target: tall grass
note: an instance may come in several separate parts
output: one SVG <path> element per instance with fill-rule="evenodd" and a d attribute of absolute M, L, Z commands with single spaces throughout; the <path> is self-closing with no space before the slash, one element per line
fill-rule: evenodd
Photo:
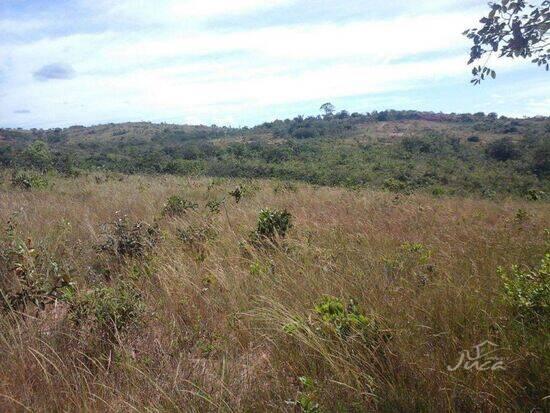
<path fill-rule="evenodd" d="M 549 246 L 548 231 L 550 212 L 546 203 L 509 200 L 499 203 L 483 200 L 394 194 L 297 185 L 288 190 L 273 182 L 130 176 L 110 179 L 85 177 L 55 180 L 51 189 L 25 191 L 4 186 L 0 193 L 0 222 L 4 230 L 0 236 L 0 287 L 5 297 L 19 288 L 13 266 L 19 256 L 13 245 L 23 241 L 32 250 L 24 270 L 44 282 L 54 275 L 70 280 L 61 297 L 49 301 L 41 308 L 30 302 L 25 308 L 5 309 L 0 317 L 0 411 L 455 411 L 524 411 L 548 408 L 548 336 L 544 324 L 527 324 L 509 303 L 498 267 L 536 268 Z M 157 237 L 138 254 L 110 252 L 100 248 L 113 233 L 111 224 L 122 217 L 131 223 L 158 228 Z M 260 246 L 249 240 L 262 208 L 290 211 L 293 225 L 284 238 Z M 447 369 L 457 363 L 460 353 L 486 340 L 495 343 L 506 370 Z M 181 213 L 162 213 L 173 196 L 198 206 Z M 341 312 L 323 317 L 322 302 L 342 303 Z M 228 193 L 238 185 L 247 190 L 238 204 Z M 207 203 L 224 200 L 214 211 Z"/>

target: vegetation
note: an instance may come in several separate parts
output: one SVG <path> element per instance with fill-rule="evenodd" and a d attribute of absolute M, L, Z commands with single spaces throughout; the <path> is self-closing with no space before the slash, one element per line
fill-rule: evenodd
<path fill-rule="evenodd" d="M 550 158 L 550 122 L 549 118 L 513 119 L 490 114 L 441 114 L 411 111 L 387 111 L 362 114 L 336 110 L 328 103 L 322 106 L 323 116 L 278 120 L 251 128 L 236 128 L 137 123 L 45 130 L 0 130 L 0 167 L 11 168 L 24 178 L 14 181 L 14 185 L 30 188 L 44 186 L 35 179 L 26 179 L 31 176 L 48 178 L 52 171 L 70 177 L 86 171 L 102 171 L 116 173 L 168 174 L 194 176 L 257 178 L 275 178 L 285 181 L 301 181 L 318 185 L 381 189 L 404 193 L 421 191 L 443 195 L 504 196 L 527 197 L 530 190 L 549 194 Z M 230 191 L 236 202 L 240 201 L 244 187 Z"/>
<path fill-rule="evenodd" d="M 543 67 L 548 71 L 550 67 L 550 0 L 545 0 L 533 3 L 525 0 L 501 0 L 489 4 L 490 8 L 489 14 L 480 20 L 482 27 L 467 30 L 463 33 L 475 43 L 471 48 L 468 65 L 485 58 L 484 66 L 478 65 L 472 69 L 473 78 L 471 83 L 478 84 L 487 77 L 496 78 L 496 72 L 485 65 L 488 59 L 494 52 L 499 57 L 532 59 L 533 63 Z"/>
<path fill-rule="evenodd" d="M 129 175 L 84 170 L 66 177 L 46 171 L 49 186 L 29 189 L 11 184 L 11 171 L 3 172 L 0 191 L 0 411 L 292 411 L 315 412 L 344 411 L 548 411 L 548 278 L 550 210 L 546 201 L 510 197 L 499 201 L 459 196 L 449 197 L 404 191 L 396 195 L 383 190 L 327 187 L 267 180 L 174 176 Z M 413 138 L 399 140 L 400 150 L 419 155 L 450 150 L 436 140 Z M 495 351 L 472 368 L 455 367 L 463 353 L 488 340 Z M 249 242 L 251 230 L 269 239 L 269 248 Z M 495 165 L 518 162 L 512 159 L 490 161 L 484 147 L 474 153 Z M 476 145 L 486 145 L 488 139 L 482 130 Z M 491 369 L 497 355 L 504 369 Z M 239 203 L 229 194 L 239 188 Z M 57 155 L 51 145 L 52 164 Z"/>

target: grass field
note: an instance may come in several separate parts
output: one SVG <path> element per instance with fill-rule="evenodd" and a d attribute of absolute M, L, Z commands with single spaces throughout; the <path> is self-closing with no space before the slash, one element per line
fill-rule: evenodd
<path fill-rule="evenodd" d="M 548 203 L 512 199 L 495 202 L 488 200 L 317 187 L 273 181 L 87 174 L 77 178 L 55 178 L 49 188 L 28 191 L 10 188 L 5 182 L 0 190 L 0 288 L 3 298 L 0 320 L 0 411 L 217 411 L 390 412 L 543 411 L 549 408 L 548 266 L 548 258 L 541 264 L 550 246 Z M 487 340 L 495 345 L 493 354 L 482 354 L 477 368 L 456 367 L 461 355 Z M 280 215 L 275 214 L 275 234 L 257 223 L 261 209 L 290 212 L 292 227 L 278 226 Z"/>

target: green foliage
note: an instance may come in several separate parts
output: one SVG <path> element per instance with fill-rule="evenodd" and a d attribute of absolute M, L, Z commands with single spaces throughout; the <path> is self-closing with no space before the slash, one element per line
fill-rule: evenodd
<path fill-rule="evenodd" d="M 315 306 L 315 311 L 321 318 L 324 324 L 335 331 L 337 335 L 344 339 L 353 334 L 360 334 L 363 338 L 368 339 L 372 338 L 378 334 L 378 326 L 374 319 L 369 318 L 360 312 L 358 307 L 354 300 L 350 300 L 346 306 L 340 299 L 332 297 L 326 296 Z"/>
<path fill-rule="evenodd" d="M 431 251 L 421 243 L 415 243 L 405 242 L 401 247 L 402 251 L 414 255 L 420 264 L 423 265 L 427 264 L 429 262 L 431 255 Z"/>
<path fill-rule="evenodd" d="M 123 282 L 119 282 L 113 286 L 102 285 L 94 288 L 87 292 L 75 294 L 70 300 L 70 318 L 77 325 L 90 325 L 91 330 L 94 334 L 98 334 L 101 338 L 110 341 L 114 340 L 118 334 L 126 332 L 132 327 L 138 325 L 145 308 L 140 294 L 134 287 L 127 283 Z"/>
<path fill-rule="evenodd" d="M 52 166 L 52 155 L 47 144 L 45 142 L 38 140 L 33 143 L 26 148 L 23 153 L 23 158 L 26 162 L 26 166 L 31 168 L 35 168 L 41 171 L 45 171 Z"/>
<path fill-rule="evenodd" d="M 408 193 L 443 188 L 446 194 L 479 195 L 483 192 L 524 197 L 528 188 L 536 188 L 548 193 L 550 189 L 550 147 L 547 137 L 550 130 L 550 118 L 514 119 L 499 117 L 494 114 L 443 114 L 426 112 L 390 110 L 379 112 L 349 114 L 344 111 L 328 116 L 298 117 L 270 122 L 251 128 L 186 127 L 175 125 L 147 125 L 150 136 L 141 136 L 144 127 L 131 124 L 122 126 L 110 125 L 36 133 L 29 131 L 0 130 L 3 137 L 14 136 L 14 140 L 0 141 L 0 165 L 34 169 L 53 168 L 66 175 L 78 170 L 99 169 L 119 173 L 161 173 L 246 178 L 276 178 L 281 181 L 302 181 L 314 185 L 345 186 L 351 188 L 384 188 L 391 191 Z M 62 136 L 61 140 L 50 143 L 51 165 L 47 164 L 42 140 L 51 135 Z M 248 183 L 230 193 L 237 203 L 247 196 Z M 481 138 L 477 144 L 463 144 L 459 136 L 475 136 Z M 129 131 L 122 140 L 112 138 L 112 132 L 122 129 Z M 376 122 L 395 122 L 379 134 Z M 392 137 L 390 130 L 404 130 L 402 139 Z M 288 189 L 277 188 L 281 193 Z"/>
<path fill-rule="evenodd" d="M 321 411 L 319 405 L 315 400 L 317 391 L 315 383 L 310 377 L 304 376 L 300 376 L 298 379 L 301 388 L 297 395 L 296 400 L 290 400 L 286 402 L 289 404 L 294 405 L 298 408 L 301 413 L 320 413 Z"/>
<path fill-rule="evenodd" d="M 207 202 L 206 207 L 210 212 L 210 213 L 215 214 L 219 213 L 221 211 L 221 207 L 224 203 L 224 200 L 211 200 Z"/>
<path fill-rule="evenodd" d="M 46 176 L 42 174 L 33 172 L 16 171 L 14 170 L 12 174 L 11 181 L 12 187 L 22 189 L 28 190 L 35 189 L 47 189 L 49 185 L 49 182 Z"/>
<path fill-rule="evenodd" d="M 506 300 L 515 310 L 521 320 L 530 323 L 535 322 L 548 323 L 550 320 L 550 253 L 546 253 L 542 259 L 538 268 L 530 270 L 522 270 L 519 266 L 514 265 L 509 273 L 501 268 L 497 269 L 504 282 L 504 292 Z"/>
<path fill-rule="evenodd" d="M 243 190 L 241 186 L 237 186 L 233 191 L 229 192 L 229 195 L 233 197 L 236 203 L 239 203 L 243 195 Z"/>
<path fill-rule="evenodd" d="M 390 177 L 385 180 L 383 184 L 385 189 L 386 189 L 391 192 L 402 192 L 406 191 L 407 187 L 406 183 L 403 182 L 396 179 L 392 177 Z"/>
<path fill-rule="evenodd" d="M 154 248 L 160 237 L 160 233 L 156 225 L 152 226 L 144 222 L 132 223 L 126 216 L 118 217 L 118 218 L 108 225 L 104 234 L 105 238 L 104 242 L 98 246 L 98 250 L 106 252 L 113 255 L 122 257 L 126 256 L 129 257 L 142 256 Z"/>
<path fill-rule="evenodd" d="M 59 265 L 43 250 L 34 247 L 31 239 L 24 241 L 16 237 L 10 226 L 6 239 L 0 239 L 0 309 L 17 311 L 23 313 L 32 308 L 38 311 L 45 309 L 46 305 L 54 303 L 56 300 L 63 299 L 66 289 L 72 286 L 69 275 L 63 272 Z"/>
<path fill-rule="evenodd" d="M 169 197 L 163 208 L 162 213 L 165 216 L 180 216 L 186 214 L 190 210 L 194 210 L 199 206 L 195 203 L 193 203 L 177 195 L 172 195 L 174 196 Z"/>
<path fill-rule="evenodd" d="M 185 243 L 189 245 L 194 245 L 203 244 L 209 240 L 214 238 L 218 235 L 213 228 L 207 225 L 197 226 L 192 225 L 185 228 L 181 228 L 177 229 L 177 235 L 180 240 Z"/>
<path fill-rule="evenodd" d="M 490 157 L 499 161 L 504 161 L 517 159 L 520 157 L 520 153 L 515 144 L 510 140 L 506 138 L 502 138 L 489 144 L 487 148 L 487 153 Z"/>
<path fill-rule="evenodd" d="M 517 57 L 530 59 L 539 66 L 544 66 L 548 71 L 549 67 L 550 52 L 547 46 L 550 40 L 549 35 L 548 21 L 550 21 L 550 1 L 544 0 L 536 7 L 523 0 L 518 1 L 500 0 L 490 4 L 490 10 L 488 15 L 480 20 L 482 27 L 466 30 L 463 34 L 473 41 L 468 65 L 493 53 L 498 53 L 498 57 L 518 58 Z M 478 84 L 488 76 L 495 78 L 495 71 L 483 65 L 472 68 L 474 78 L 470 81 L 474 84 Z"/>
<path fill-rule="evenodd" d="M 267 274 L 272 273 L 273 269 L 272 263 L 264 263 L 258 260 L 256 260 L 251 263 L 249 268 L 250 272 L 251 275 L 256 276 L 263 276 Z"/>
<path fill-rule="evenodd" d="M 532 188 L 528 190 L 526 194 L 527 199 L 534 201 L 536 201 L 544 199 L 545 195 L 546 195 L 544 191 L 539 190 Z"/>
<path fill-rule="evenodd" d="M 284 238 L 286 234 L 292 227 L 292 215 L 286 210 L 272 210 L 267 208 L 261 210 L 259 214 L 255 234 L 259 237 L 274 240 L 278 237 Z"/>

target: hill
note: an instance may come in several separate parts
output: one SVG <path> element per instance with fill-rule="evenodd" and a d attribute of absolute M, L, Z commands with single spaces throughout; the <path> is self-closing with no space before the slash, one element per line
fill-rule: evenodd
<path fill-rule="evenodd" d="M 0 165 L 17 169 L 55 170 L 68 175 L 84 170 L 105 170 L 124 173 L 160 173 L 230 177 L 276 178 L 320 185 L 376 188 L 405 193 L 423 191 L 435 194 L 471 195 L 491 197 L 501 195 L 530 196 L 537 191 L 549 193 L 550 157 L 550 118 L 513 119 L 489 114 L 444 114 L 410 111 L 389 111 L 361 114 L 342 111 L 334 115 L 278 120 L 249 128 L 239 128 L 141 123 L 110 124 L 87 127 L 75 126 L 63 129 L 39 130 L 0 129 Z"/>

